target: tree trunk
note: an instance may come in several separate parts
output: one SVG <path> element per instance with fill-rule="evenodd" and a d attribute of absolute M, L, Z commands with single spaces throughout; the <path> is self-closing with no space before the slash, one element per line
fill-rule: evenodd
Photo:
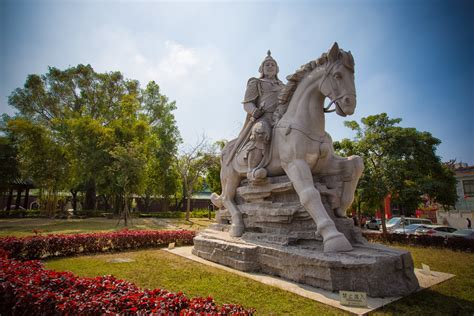
<path fill-rule="evenodd" d="M 129 210 L 128 203 L 128 199 L 129 198 L 125 197 L 124 202 L 124 210 L 123 212 L 124 224 L 126 228 L 128 225 Z"/>
<path fill-rule="evenodd" d="M 173 211 L 178 211 L 180 209 L 179 206 L 180 201 L 175 195 L 174 200 L 174 204 L 173 208 L 174 207 Z"/>
<path fill-rule="evenodd" d="M 186 220 L 189 221 L 190 217 L 191 201 L 192 192 L 187 192 L 187 198 L 186 215 Z"/>
<path fill-rule="evenodd" d="M 92 179 L 86 183 L 86 193 L 84 209 L 87 210 L 94 210 L 96 206 L 96 186 L 95 181 L 96 180 Z"/>
<path fill-rule="evenodd" d="M 21 199 L 22 189 L 17 189 L 17 193 L 15 205 L 15 210 L 18 210 L 20 207 Z"/>
<path fill-rule="evenodd" d="M 11 188 L 9 192 L 7 202 L 7 206 L 6 210 L 9 211 L 11 210 L 11 208 L 13 197 L 13 189 Z"/>
<path fill-rule="evenodd" d="M 151 198 L 151 194 L 147 193 L 145 193 L 145 195 L 143 199 L 144 205 L 144 210 L 146 213 L 150 212 Z"/>
<path fill-rule="evenodd" d="M 29 203 L 28 205 L 29 199 L 29 188 L 26 188 L 24 200 L 24 207 L 25 209 L 29 209 Z"/>
<path fill-rule="evenodd" d="M 108 212 L 110 208 L 110 206 L 109 202 L 110 196 L 108 196 L 104 194 L 103 196 L 102 194 L 104 201 L 104 208 L 105 208 L 104 212 Z"/>
<path fill-rule="evenodd" d="M 123 202 L 122 204 L 122 198 L 120 194 L 116 194 L 115 197 L 114 210 L 114 214 L 118 214 L 117 215 L 121 214 Z"/>
<path fill-rule="evenodd" d="M 170 203 L 169 198 L 164 198 L 163 201 L 163 211 L 168 212 L 170 208 Z"/>
<path fill-rule="evenodd" d="M 72 207 L 74 212 L 78 211 L 77 210 L 77 194 L 78 192 L 76 190 L 72 189 L 70 191 L 72 195 Z"/>
<path fill-rule="evenodd" d="M 380 210 L 381 216 L 382 230 L 384 235 L 388 234 L 387 233 L 385 214 L 385 206 L 383 202 L 381 204 Z"/>

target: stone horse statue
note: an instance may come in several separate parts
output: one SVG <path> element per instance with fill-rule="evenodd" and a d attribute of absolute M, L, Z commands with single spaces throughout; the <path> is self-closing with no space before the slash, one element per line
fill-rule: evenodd
<path fill-rule="evenodd" d="M 291 181 L 301 203 L 316 223 L 318 232 L 323 238 L 324 252 L 339 252 L 352 250 L 352 246 L 343 234 L 338 231 L 334 222 L 328 214 L 322 202 L 321 195 L 313 183 L 313 175 L 343 175 L 343 182 L 340 206 L 333 211 L 337 217 L 345 217 L 345 211 L 352 203 L 356 186 L 364 168 L 362 159 L 357 156 L 343 158 L 335 155 L 331 137 L 325 131 L 325 113 L 334 111 L 343 117 L 353 114 L 356 106 L 356 94 L 354 80 L 354 61 L 350 52 L 344 52 L 335 42 L 330 50 L 319 58 L 304 65 L 294 74 L 287 77 L 288 83 L 279 96 L 279 111 L 283 114 L 278 122 L 274 125 L 270 154 L 263 166 L 269 176 L 280 176 L 286 174 Z M 228 164 L 222 163 L 221 173 L 222 195 L 213 194 L 211 200 L 218 207 L 227 209 L 231 216 L 230 237 L 241 237 L 245 229 L 242 215 L 234 200 L 237 188 L 247 173 L 247 165 L 241 157 L 242 153 L 237 153 Z M 228 143 L 222 152 L 222 162 L 226 161 L 235 143 L 234 139 Z M 327 96 L 331 101 L 328 106 L 324 107 L 324 101 Z M 334 103 L 336 110 L 329 110 Z"/>

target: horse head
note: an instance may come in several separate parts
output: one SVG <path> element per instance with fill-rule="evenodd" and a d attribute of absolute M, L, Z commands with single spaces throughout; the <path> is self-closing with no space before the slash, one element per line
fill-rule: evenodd
<path fill-rule="evenodd" d="M 338 43 L 334 43 L 330 50 L 319 58 L 318 63 L 324 68 L 324 74 L 320 82 L 319 90 L 322 94 L 330 99 L 331 103 L 325 108 L 325 112 L 331 112 L 335 110 L 329 110 L 332 104 L 335 104 L 335 109 L 336 113 L 342 116 L 345 116 L 353 114 L 356 106 L 356 94 L 354 78 L 354 60 L 350 51 L 346 52 L 338 47 Z"/>

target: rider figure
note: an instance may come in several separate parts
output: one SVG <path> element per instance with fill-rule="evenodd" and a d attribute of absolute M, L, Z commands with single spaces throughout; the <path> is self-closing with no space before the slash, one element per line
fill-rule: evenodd
<path fill-rule="evenodd" d="M 261 148 L 261 153 L 257 154 L 251 154 L 252 161 L 248 160 L 248 176 L 249 180 L 253 180 L 266 177 L 266 170 L 260 166 L 263 159 L 269 156 L 271 131 L 274 124 L 274 113 L 278 105 L 278 97 L 280 90 L 285 86 L 277 77 L 279 70 L 277 62 L 271 57 L 271 53 L 269 50 L 266 56 L 259 68 L 260 78 L 251 77 L 248 81 L 243 104 L 244 110 L 248 113 L 244 127 L 238 138 L 240 147 L 245 151 L 247 159 L 249 159 L 249 154 L 252 149 Z M 261 134 L 265 134 L 265 142 L 256 136 L 257 129 L 253 128 L 260 122 L 258 129 Z M 246 144 L 249 138 L 244 131 L 252 131 L 252 136 L 250 141 L 253 145 Z"/>

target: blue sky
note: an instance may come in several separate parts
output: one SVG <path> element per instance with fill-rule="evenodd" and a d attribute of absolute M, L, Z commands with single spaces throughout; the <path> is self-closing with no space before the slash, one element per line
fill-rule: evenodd
<path fill-rule="evenodd" d="M 162 92 L 177 103 L 175 114 L 185 144 L 193 144 L 204 132 L 211 140 L 230 139 L 237 135 L 246 117 L 240 103 L 248 78 L 257 75 L 258 67 L 269 48 L 279 64 L 281 80 L 301 65 L 318 57 L 337 41 L 341 48 L 352 51 L 356 64 L 356 83 L 358 98 L 356 113 L 350 118 L 339 117 L 335 114 L 327 116 L 327 130 L 336 141 L 354 134 L 342 124 L 347 119 L 360 121 L 362 117 L 383 112 L 403 119 L 402 126 L 430 132 L 442 141 L 437 152 L 444 160 L 455 159 L 474 165 L 474 2 L 454 0 L 444 1 L 427 0 L 331 1 L 237 1 L 189 2 L 133 1 L 0 1 L 0 113 L 13 113 L 14 109 L 8 106 L 7 98 L 14 89 L 23 85 L 28 74 L 44 74 L 49 66 L 65 68 L 79 64 L 90 64 L 99 72 L 120 70 L 129 78 L 139 80 L 143 87 L 152 79 L 160 85 Z"/>

